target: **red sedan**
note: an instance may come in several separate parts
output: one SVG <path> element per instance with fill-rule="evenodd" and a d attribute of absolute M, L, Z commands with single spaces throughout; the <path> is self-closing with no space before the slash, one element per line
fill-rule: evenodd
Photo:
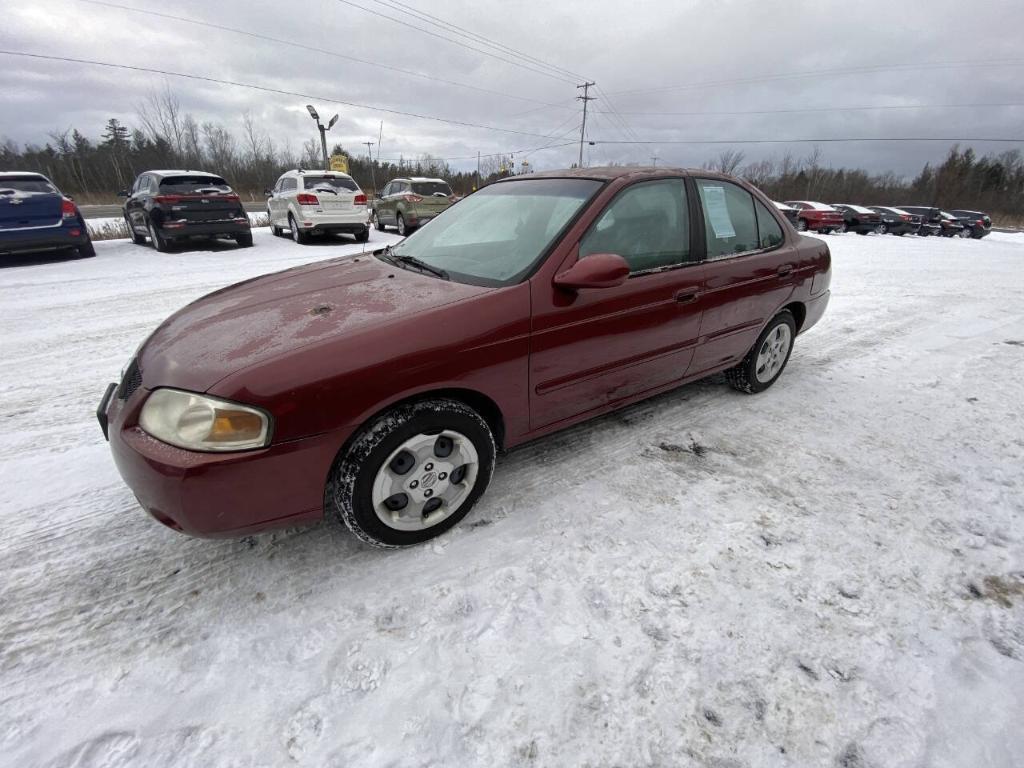
<path fill-rule="evenodd" d="M 789 201 L 785 204 L 797 209 L 797 230 L 802 231 L 815 231 L 823 234 L 827 234 L 842 229 L 844 221 L 843 213 L 824 203 L 809 201 Z"/>
<path fill-rule="evenodd" d="M 184 308 L 164 322 L 141 347 L 117 385 L 111 383 L 97 413 L 120 472 L 144 508 L 166 526 L 197 536 L 233 535 L 334 517 L 369 543 L 396 546 L 420 543 L 453 526 L 469 512 L 488 486 L 497 452 L 721 370 L 738 391 L 757 393 L 774 384 L 789 359 L 795 337 L 819 321 L 829 301 L 830 253 L 822 242 L 800 237 L 766 197 L 740 180 L 704 171 L 610 168 L 541 173 L 499 181 L 471 195 L 393 248 L 292 269 L 222 289 Z"/>

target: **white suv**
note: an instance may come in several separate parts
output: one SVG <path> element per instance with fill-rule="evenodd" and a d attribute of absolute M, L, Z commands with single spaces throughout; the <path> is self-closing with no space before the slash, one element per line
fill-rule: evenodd
<path fill-rule="evenodd" d="M 312 234 L 341 232 L 354 235 L 357 242 L 369 241 L 367 198 L 350 175 L 338 172 L 297 169 L 285 172 L 278 180 L 274 188 L 264 191 L 268 196 L 267 209 L 273 234 L 280 237 L 287 228 L 297 244 L 305 243 Z"/>

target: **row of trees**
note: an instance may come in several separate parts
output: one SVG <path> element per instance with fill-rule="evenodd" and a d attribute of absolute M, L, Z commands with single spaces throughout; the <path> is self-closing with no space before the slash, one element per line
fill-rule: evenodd
<path fill-rule="evenodd" d="M 262 192 L 285 170 L 298 167 L 319 168 L 322 164 L 321 148 L 315 139 L 308 140 L 297 150 L 287 143 L 279 144 L 264 132 L 250 114 L 243 114 L 240 136 L 217 122 L 198 123 L 190 114 L 184 113 L 172 91 L 152 93 L 137 109 L 138 124 L 132 129 L 110 118 L 97 141 L 74 129 L 53 133 L 43 146 L 31 144 L 19 146 L 9 140 L 0 144 L 0 170 L 37 170 L 45 174 L 81 202 L 110 202 L 119 190 L 128 187 L 137 174 L 147 169 L 174 167 L 210 170 L 224 175 L 245 199 L 262 200 Z M 743 176 L 776 200 L 799 199 L 877 204 L 914 202 L 942 207 L 985 210 L 1004 223 L 1024 221 L 1024 159 L 1018 150 L 978 157 L 972 149 L 953 147 L 941 165 L 927 165 L 910 181 L 891 173 L 873 175 L 861 170 L 825 167 L 819 149 L 801 159 L 790 155 L 746 163 L 743 151 L 727 150 L 707 164 L 708 168 Z M 350 172 L 368 193 L 396 176 L 421 175 L 445 178 L 456 192 L 463 194 L 510 171 L 512 157 L 490 156 L 481 160 L 481 174 L 453 170 L 446 161 L 427 155 L 395 162 L 374 160 L 336 145 L 332 151 L 350 154 Z"/>

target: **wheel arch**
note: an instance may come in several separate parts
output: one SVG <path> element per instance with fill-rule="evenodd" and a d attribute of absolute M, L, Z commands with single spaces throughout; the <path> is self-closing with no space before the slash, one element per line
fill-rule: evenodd
<path fill-rule="evenodd" d="M 788 310 L 793 315 L 796 325 L 796 333 L 799 334 L 801 332 L 807 313 L 805 304 L 800 301 L 794 301 L 780 308 L 779 312 Z"/>

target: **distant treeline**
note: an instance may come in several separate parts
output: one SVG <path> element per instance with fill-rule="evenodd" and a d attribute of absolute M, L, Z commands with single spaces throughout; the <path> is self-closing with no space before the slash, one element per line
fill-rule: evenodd
<path fill-rule="evenodd" d="M 138 109 L 138 127 L 130 128 L 110 118 L 99 139 L 91 139 L 76 129 L 52 133 L 47 144 L 19 146 L 9 140 L 0 145 L 0 170 L 41 171 L 80 202 L 111 202 L 141 171 L 162 168 L 200 169 L 222 174 L 246 200 L 257 200 L 285 169 L 322 167 L 322 155 L 318 140 L 310 138 L 297 152 L 289 145 L 279 145 L 263 131 L 249 114 L 243 115 L 241 137 L 217 122 L 198 123 L 190 114 L 183 113 L 173 93 L 166 91 L 152 94 Z M 802 159 L 788 156 L 746 163 L 743 151 L 726 150 L 704 167 L 743 176 L 775 200 L 803 199 L 868 204 L 930 204 L 945 208 L 977 209 L 990 213 L 999 224 L 1024 222 L 1024 160 L 1018 150 L 978 157 L 972 149 L 952 148 L 941 165 L 927 165 L 910 181 L 892 173 L 870 174 L 862 170 L 824 167 L 819 149 Z M 397 176 L 420 175 L 445 178 L 458 194 L 467 194 L 478 184 L 476 171 L 454 171 L 445 160 L 426 155 L 395 161 L 369 161 L 367 154 L 334 145 L 332 152 L 343 152 L 350 157 L 350 173 L 367 193 Z M 482 184 L 509 172 L 515 158 L 492 155 L 481 160 Z"/>

